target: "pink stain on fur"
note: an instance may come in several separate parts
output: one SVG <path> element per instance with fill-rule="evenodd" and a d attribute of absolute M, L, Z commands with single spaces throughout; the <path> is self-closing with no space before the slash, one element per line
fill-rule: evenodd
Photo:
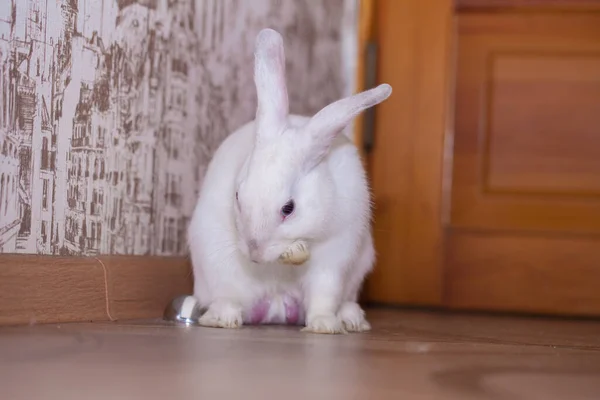
<path fill-rule="evenodd" d="M 301 311 L 302 306 L 298 300 L 290 297 L 285 297 L 284 301 L 286 316 L 286 323 L 291 325 L 295 325 L 299 323 Z"/>
<path fill-rule="evenodd" d="M 301 302 L 297 299 L 290 296 L 283 297 L 284 315 L 270 315 L 271 307 L 274 306 L 272 299 L 264 298 L 260 300 L 250 309 L 244 322 L 249 325 L 268 324 L 280 324 L 295 325 L 303 323 L 304 319 L 303 314 L 303 308 Z"/>
<path fill-rule="evenodd" d="M 268 314 L 271 304 L 271 302 L 267 299 L 263 299 L 256 303 L 250 312 L 250 317 L 248 323 L 254 325 L 263 323 L 263 322 Z"/>

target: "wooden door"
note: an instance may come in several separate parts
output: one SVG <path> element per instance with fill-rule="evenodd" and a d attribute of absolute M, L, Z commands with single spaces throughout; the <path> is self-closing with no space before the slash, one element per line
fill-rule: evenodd
<path fill-rule="evenodd" d="M 375 233 L 380 262 L 368 286 L 369 299 L 376 302 L 435 305 L 452 308 L 600 316 L 600 17 L 598 1 L 548 2 L 499 1 L 459 1 L 457 8 L 452 1 L 406 1 L 411 26 L 406 33 L 391 23 L 400 17 L 396 1 L 379 1 L 380 80 L 392 82 L 397 97 L 399 84 L 406 93 L 378 109 L 376 145 L 369 157 L 376 207 Z M 410 47 L 394 57 L 388 54 L 399 40 Z M 396 39 L 402 32 L 411 39 Z M 401 69 L 409 64 L 410 72 Z"/>

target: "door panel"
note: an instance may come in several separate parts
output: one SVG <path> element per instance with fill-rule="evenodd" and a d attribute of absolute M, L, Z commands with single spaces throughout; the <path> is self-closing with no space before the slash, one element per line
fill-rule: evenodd
<path fill-rule="evenodd" d="M 523 9 L 544 10 L 575 11 L 597 11 L 600 4 L 600 0 L 454 0 L 457 10 L 461 11 L 472 10 L 489 10 Z"/>
<path fill-rule="evenodd" d="M 367 300 L 379 303 L 439 306 L 450 308 L 600 316 L 600 0 L 378 0 L 375 14 L 379 53 L 378 78 L 393 85 L 395 93 L 376 110 L 375 147 L 367 156 L 375 203 L 374 232 L 378 261 L 367 287 Z"/>
<path fill-rule="evenodd" d="M 483 140 L 486 144 L 483 160 L 486 171 L 484 185 L 486 191 L 492 193 L 506 193 L 547 195 L 560 194 L 575 196 L 599 196 L 600 189 L 600 146 L 589 146 L 598 139 L 600 92 L 600 53 L 551 52 L 545 53 L 519 52 L 492 54 L 489 59 L 487 83 L 487 122 Z"/>
<path fill-rule="evenodd" d="M 503 13 L 469 13 L 458 15 L 458 43 L 455 105 L 454 155 L 450 221 L 446 233 L 444 272 L 444 304 L 453 308 L 587 315 L 600 315 L 600 157 L 600 13 L 555 13 L 514 11 Z"/>
<path fill-rule="evenodd" d="M 456 117 L 451 222 L 452 227 L 498 230 L 523 230 L 580 233 L 599 233 L 600 227 L 600 15 L 511 13 L 507 14 L 474 14 L 459 15 L 456 99 Z"/>
<path fill-rule="evenodd" d="M 483 234 L 479 232 L 455 232 L 448 237 L 445 270 L 445 305 L 453 308 L 538 313 L 593 315 L 600 315 L 600 237 L 560 237 L 507 234 Z"/>

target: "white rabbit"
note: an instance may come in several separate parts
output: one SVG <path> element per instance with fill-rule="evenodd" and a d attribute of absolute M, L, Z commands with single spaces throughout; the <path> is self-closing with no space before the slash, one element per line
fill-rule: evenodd
<path fill-rule="evenodd" d="M 272 29 L 264 29 L 257 35 L 255 53 L 255 82 L 258 99 L 256 118 L 227 137 L 215 153 L 206 173 L 188 233 L 194 276 L 194 295 L 205 312 L 199 320 L 199 325 L 235 329 L 243 324 L 278 323 L 305 325 L 303 330 L 318 333 L 338 333 L 365 331 L 371 329 L 357 300 L 362 281 L 372 268 L 375 258 L 371 232 L 371 201 L 365 172 L 356 147 L 340 132 L 360 112 L 385 100 L 391 93 L 391 87 L 386 84 L 332 103 L 312 117 L 289 115 L 283 43 L 281 36 Z M 285 264 L 278 258 L 299 241 L 310 250 L 310 257 L 301 265 Z"/>

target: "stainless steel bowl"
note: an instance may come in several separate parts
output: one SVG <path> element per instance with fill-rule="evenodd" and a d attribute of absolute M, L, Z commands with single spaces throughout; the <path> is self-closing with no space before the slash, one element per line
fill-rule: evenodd
<path fill-rule="evenodd" d="M 202 314 L 202 311 L 199 306 L 198 302 L 195 297 L 188 295 L 183 295 L 175 298 L 166 308 L 164 314 L 164 319 L 171 322 L 188 326 L 193 325 L 198 325 L 198 320 Z"/>

